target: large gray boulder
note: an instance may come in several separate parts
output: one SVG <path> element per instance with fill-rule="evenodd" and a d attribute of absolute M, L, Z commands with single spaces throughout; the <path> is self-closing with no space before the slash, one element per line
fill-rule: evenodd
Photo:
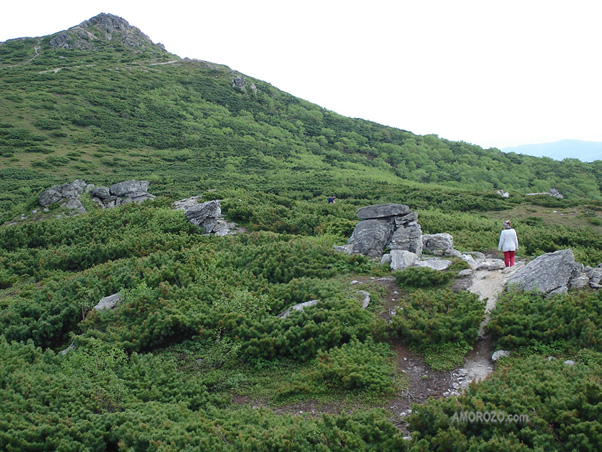
<path fill-rule="evenodd" d="M 143 193 L 147 193 L 148 191 L 149 181 L 141 181 L 131 180 L 118 183 L 113 185 L 109 188 L 110 194 L 114 196 L 121 197 L 128 195 L 134 195 L 139 196 Z"/>
<path fill-rule="evenodd" d="M 141 203 L 147 200 L 151 200 L 155 199 L 155 196 L 149 193 L 143 192 L 134 192 L 136 193 L 132 193 L 128 194 L 121 198 L 121 204 L 127 204 L 132 202 L 137 203 Z"/>
<path fill-rule="evenodd" d="M 362 220 L 357 225 L 351 237 L 348 241 L 349 248 L 337 247 L 338 251 L 365 255 L 369 257 L 381 257 L 385 249 L 410 251 L 420 257 L 422 250 L 422 232 L 417 220 L 418 214 L 410 210 L 407 205 L 389 203 L 363 207 L 356 211 L 356 216 Z"/>
<path fill-rule="evenodd" d="M 44 191 L 38 195 L 38 201 L 41 207 L 45 208 L 56 202 L 60 201 L 63 197 L 62 198 L 62 193 L 59 186 L 55 186 L 51 188 Z"/>
<path fill-rule="evenodd" d="M 406 205 L 398 204 L 386 203 L 388 204 L 383 204 L 367 206 L 361 208 L 356 211 L 356 217 L 363 219 L 371 219 L 384 218 L 403 215 L 407 214 L 411 212 L 410 208 Z"/>
<path fill-rule="evenodd" d="M 412 267 L 418 262 L 419 256 L 412 252 L 405 250 L 392 250 L 390 253 L 390 267 L 392 271 L 399 270 L 403 270 L 407 268 Z"/>
<path fill-rule="evenodd" d="M 368 219 L 359 222 L 356 227 L 351 237 L 347 243 L 353 246 L 353 254 L 363 254 L 369 257 L 380 257 L 383 251 L 390 241 L 394 231 L 394 223 L 385 219 Z"/>
<path fill-rule="evenodd" d="M 423 248 L 433 253 L 439 252 L 443 253 L 454 248 L 453 241 L 453 236 L 448 233 L 440 233 L 436 234 L 426 234 L 422 236 L 422 240 Z"/>
<path fill-rule="evenodd" d="M 422 253 L 423 248 L 422 233 L 420 225 L 415 221 L 412 221 L 406 224 L 403 224 L 394 231 L 390 241 L 390 245 L 391 250 L 405 250 L 413 253 L 420 257 Z"/>
<path fill-rule="evenodd" d="M 97 187 L 93 189 L 92 194 L 93 197 L 96 197 L 102 200 L 108 199 L 111 195 L 108 187 Z"/>
<path fill-rule="evenodd" d="M 195 205 L 185 211 L 185 216 L 188 221 L 204 229 L 206 234 L 211 233 L 217 224 L 217 220 L 221 217 L 221 207 L 218 199 Z"/>
<path fill-rule="evenodd" d="M 73 210 L 75 210 L 80 213 L 85 213 L 86 211 L 85 207 L 82 205 L 81 201 L 78 196 L 77 198 L 71 198 L 67 199 L 65 203 L 63 205 L 67 208 Z"/>
<path fill-rule="evenodd" d="M 240 227 L 234 222 L 228 222 L 222 214 L 220 200 L 214 200 L 203 203 L 199 203 L 203 195 L 200 195 L 176 201 L 170 206 L 175 210 L 183 210 L 186 218 L 189 222 L 203 229 L 206 234 L 212 234 L 219 236 L 234 235 L 245 231 L 245 229 Z"/>
<path fill-rule="evenodd" d="M 544 254 L 538 257 L 526 265 L 509 278 L 507 285 L 507 290 L 517 290 L 528 291 L 535 290 L 547 294 L 552 294 L 566 292 L 569 281 L 576 266 L 573 252 L 569 248 L 551 253 Z"/>

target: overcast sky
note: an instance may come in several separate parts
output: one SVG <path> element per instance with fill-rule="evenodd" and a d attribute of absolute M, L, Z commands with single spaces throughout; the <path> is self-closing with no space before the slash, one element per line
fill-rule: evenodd
<path fill-rule="evenodd" d="M 0 19 L 0 41 L 25 36 L 37 37 L 67 29 L 102 12 L 118 15 L 178 56 L 220 63 L 342 115 L 366 119 L 423 135 L 432 133 L 447 139 L 498 148 L 566 139 L 602 141 L 602 25 L 602 0 L 410 0 L 303 0 L 195 0 L 118 0 L 32 0 L 3 3 Z"/>

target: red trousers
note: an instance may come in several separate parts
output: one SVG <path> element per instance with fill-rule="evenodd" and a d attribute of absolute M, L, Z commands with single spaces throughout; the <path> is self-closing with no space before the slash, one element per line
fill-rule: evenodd
<path fill-rule="evenodd" d="M 504 251 L 504 256 L 505 266 L 507 267 L 516 265 L 515 264 L 515 251 Z"/>

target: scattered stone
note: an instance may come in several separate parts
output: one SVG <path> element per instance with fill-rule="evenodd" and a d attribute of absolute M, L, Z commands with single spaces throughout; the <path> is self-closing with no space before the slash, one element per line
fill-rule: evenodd
<path fill-rule="evenodd" d="M 334 246 L 334 250 L 341 253 L 351 255 L 353 254 L 353 245 L 342 245 L 340 246 Z"/>
<path fill-rule="evenodd" d="M 459 272 L 457 276 L 460 278 L 463 278 L 472 276 L 474 272 L 472 269 L 464 269 Z"/>
<path fill-rule="evenodd" d="M 413 252 L 419 256 L 422 252 L 421 230 L 417 220 L 417 213 L 411 211 L 407 205 L 389 203 L 363 207 L 356 211 L 356 216 L 362 220 L 357 225 L 348 243 L 351 247 L 351 254 L 363 254 L 370 257 L 382 257 L 385 247 L 394 250 L 405 250 Z M 348 248 L 337 247 L 337 251 L 349 252 Z"/>
<path fill-rule="evenodd" d="M 102 298 L 99 302 L 93 309 L 99 311 L 107 309 L 113 309 L 116 305 L 118 303 L 122 300 L 122 295 L 119 293 L 118 293 Z"/>
<path fill-rule="evenodd" d="M 574 366 L 576 364 L 575 361 L 571 360 L 568 360 L 564 361 L 564 364 L 570 366 Z"/>
<path fill-rule="evenodd" d="M 391 255 L 392 254 L 388 253 L 382 256 L 380 263 L 380 265 L 390 264 L 391 262 Z"/>
<path fill-rule="evenodd" d="M 38 197 L 39 204 L 47 211 L 49 206 L 54 203 L 61 202 L 62 206 L 80 213 L 84 213 L 86 211 L 80 200 L 80 196 L 85 193 L 91 194 L 93 202 L 104 208 L 114 207 L 121 204 L 126 204 L 132 202 L 140 203 L 146 200 L 155 198 L 155 196 L 147 192 L 149 182 L 143 181 L 137 181 L 133 180 L 119 183 L 114 185 L 109 188 L 105 187 L 96 187 L 92 184 L 87 184 L 82 179 L 77 179 L 71 183 L 60 185 L 56 185 L 42 192 Z"/>
<path fill-rule="evenodd" d="M 427 267 L 436 270 L 441 271 L 446 270 L 452 265 L 452 261 L 443 259 L 435 258 L 426 258 L 426 259 L 416 262 L 415 266 L 420 267 Z"/>
<path fill-rule="evenodd" d="M 202 203 L 198 203 L 203 196 L 199 195 L 173 202 L 172 209 L 179 210 L 184 210 L 184 215 L 188 221 L 203 230 L 205 234 L 213 234 L 217 236 L 223 236 L 236 234 L 243 232 L 243 228 L 239 228 L 237 224 L 233 222 L 228 222 L 222 214 L 220 200 L 213 200 Z"/>
<path fill-rule="evenodd" d="M 507 357 L 510 355 L 510 352 L 505 350 L 497 350 L 497 351 L 493 353 L 491 359 L 492 361 L 496 361 L 500 359 L 500 358 Z"/>
<path fill-rule="evenodd" d="M 369 305 L 371 300 L 370 295 L 367 291 L 366 291 L 361 290 L 357 292 L 364 297 L 362 301 L 362 309 L 366 309 Z"/>
<path fill-rule="evenodd" d="M 310 307 L 315 305 L 319 302 L 316 298 L 315 300 L 311 300 L 307 302 L 297 304 L 288 309 L 281 313 L 278 317 L 282 319 L 286 318 L 290 315 L 292 311 L 304 311 L 305 307 Z"/>
<path fill-rule="evenodd" d="M 408 409 L 404 411 L 403 410 L 400 414 L 400 417 L 405 417 L 411 414 L 412 413 L 412 409 Z"/>
<path fill-rule="evenodd" d="M 500 259 L 488 259 L 490 260 L 486 260 L 479 264 L 476 270 L 478 271 L 483 270 L 493 271 L 496 270 L 502 270 L 506 268 L 505 265 L 504 261 Z"/>
<path fill-rule="evenodd" d="M 65 355 L 76 348 L 74 343 L 71 343 L 69 346 L 60 352 L 58 352 L 62 355 Z"/>
<path fill-rule="evenodd" d="M 557 189 L 551 188 L 548 192 L 542 193 L 528 193 L 525 195 L 529 196 L 542 195 L 546 195 L 554 197 L 558 199 L 563 199 L 564 197 Z"/>
<path fill-rule="evenodd" d="M 464 259 L 464 255 L 459 251 L 455 249 L 448 249 L 447 251 L 446 249 L 443 255 L 447 257 L 453 257 L 461 259 Z M 468 257 L 469 257 L 472 259 L 469 255 Z"/>

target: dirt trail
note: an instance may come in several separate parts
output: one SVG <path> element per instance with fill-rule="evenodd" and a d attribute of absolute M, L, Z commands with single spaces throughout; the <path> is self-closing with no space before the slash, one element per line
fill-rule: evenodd
<path fill-rule="evenodd" d="M 492 347 L 492 340 L 490 336 L 486 336 L 484 330 L 485 325 L 490 321 L 490 313 L 496 306 L 498 295 L 502 292 L 509 277 L 522 267 L 523 263 L 517 263 L 517 265 L 501 270 L 488 271 L 488 270 L 474 272 L 472 283 L 468 288 L 469 291 L 478 295 L 481 300 L 486 300 L 485 317 L 479 328 L 479 336 L 474 348 L 465 358 L 464 366 L 455 372 L 459 380 L 459 388 L 464 389 L 468 386 L 470 382 L 485 379 L 493 370 L 493 363 L 491 356 L 493 352 Z"/>

